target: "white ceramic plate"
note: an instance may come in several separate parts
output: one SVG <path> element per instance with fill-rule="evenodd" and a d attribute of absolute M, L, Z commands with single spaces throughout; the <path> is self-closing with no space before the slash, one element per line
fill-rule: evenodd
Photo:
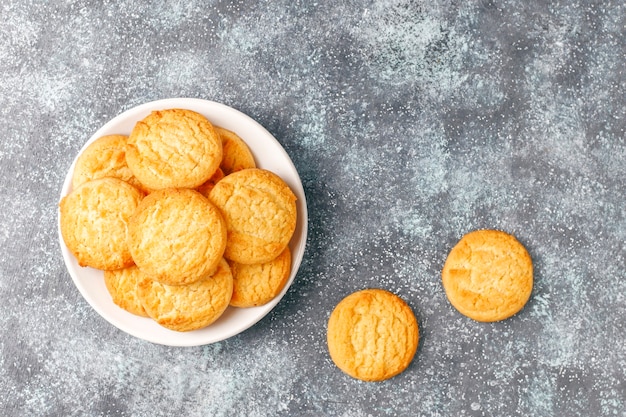
<path fill-rule="evenodd" d="M 254 155 L 258 167 L 269 170 L 279 175 L 290 187 L 297 197 L 297 226 L 289 245 L 292 253 L 292 268 L 288 283 L 280 294 L 268 304 L 252 308 L 239 308 L 229 307 L 218 320 L 206 328 L 189 332 L 175 332 L 162 327 L 152 320 L 130 314 L 113 303 L 104 283 L 103 272 L 95 269 L 80 267 L 74 257 L 67 248 L 61 236 L 59 224 L 59 236 L 65 264 L 77 288 L 89 304 L 106 320 L 128 334 L 155 343 L 172 346 L 195 346 L 213 343 L 232 337 L 254 325 L 273 309 L 293 282 L 304 253 L 307 235 L 307 209 L 304 191 L 298 174 L 289 156 L 279 143 L 270 133 L 254 120 L 239 111 L 219 103 L 199 99 L 175 98 L 150 102 L 131 109 L 114 118 L 98 130 L 94 134 L 82 148 L 81 152 L 91 143 L 99 137 L 110 134 L 129 134 L 136 122 L 142 119 L 152 111 L 173 108 L 183 108 L 192 110 L 202 114 L 215 124 L 235 132 L 246 141 Z M 72 174 L 76 160 L 74 160 L 64 181 L 61 198 L 71 191 Z"/>

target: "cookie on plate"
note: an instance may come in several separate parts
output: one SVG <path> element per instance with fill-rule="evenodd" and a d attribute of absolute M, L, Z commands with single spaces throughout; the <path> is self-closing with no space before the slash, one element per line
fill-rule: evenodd
<path fill-rule="evenodd" d="M 289 278 L 291 269 L 291 253 L 288 246 L 278 257 L 268 262 L 259 264 L 242 264 L 231 261 L 229 263 L 233 276 L 234 282 L 233 295 L 229 305 L 236 307 L 252 307 L 262 305 L 267 303 L 277 296 L 282 290 L 286 284 Z"/>
<path fill-rule="evenodd" d="M 513 236 L 505 232 L 493 230 L 477 230 L 464 235 L 450 252 L 442 269 L 442 282 L 448 300 L 462 314 L 477 321 L 490 322 L 503 320 L 519 312 L 529 300 L 533 285 L 533 268 L 530 256 L 522 244 Z"/>
<path fill-rule="evenodd" d="M 154 111 L 135 125 L 128 139 L 126 151 L 126 160 L 132 172 L 148 189 L 155 190 L 175 187 L 186 188 L 196 188 L 209 179 L 220 165 L 222 158 L 222 141 L 211 123 L 201 114 L 185 109 L 167 109 L 160 111 Z"/>
<path fill-rule="evenodd" d="M 221 316 L 228 306 L 232 295 L 233 279 L 230 269 L 226 261 L 222 259 L 219 263 L 218 267 L 214 274 L 188 285 L 170 286 L 145 278 L 137 284 L 137 293 L 148 315 L 162 326 L 175 331 L 190 331 L 202 328 L 211 324 Z"/>
<path fill-rule="evenodd" d="M 220 166 L 226 175 L 239 170 L 250 168 L 256 168 L 256 164 L 253 155 L 246 142 L 235 133 L 229 130 L 216 126 L 215 128 L 222 140 L 223 152 L 223 157 Z"/>
<path fill-rule="evenodd" d="M 221 168 L 218 168 L 211 178 L 204 183 L 195 189 L 199 192 L 204 196 L 208 198 L 210 191 L 212 190 L 216 183 L 220 181 L 225 175 Z"/>
<path fill-rule="evenodd" d="M 276 258 L 287 246 L 295 230 L 297 214 L 296 207 L 296 197 L 289 187 L 278 175 L 264 169 L 252 168 L 231 173 L 218 182 L 209 194 L 209 198 L 220 210 L 225 218 L 228 231 L 228 239 L 224 256 L 229 260 L 244 264 L 264 263 Z"/>
<path fill-rule="evenodd" d="M 345 373 L 355 378 L 366 381 L 381 381 L 399 374 L 409 366 L 417 350 L 419 339 L 418 323 L 410 307 L 398 296 L 388 291 L 380 289 L 366 289 L 350 294 L 338 303 L 329 318 L 327 332 L 327 342 L 330 356 L 334 363 Z"/>
<path fill-rule="evenodd" d="M 143 193 L 128 183 L 117 178 L 105 177 L 83 183 L 63 198 L 60 203 L 60 226 L 63 239 L 70 252 L 74 255 L 80 265 L 105 270 L 124 268 L 133 264 L 127 241 L 129 219 L 135 211 L 143 197 Z"/>
<path fill-rule="evenodd" d="M 129 245 L 132 257 L 143 273 L 156 281 L 170 285 L 181 285 L 193 283 L 213 273 L 221 259 L 225 248 L 227 235 L 225 223 L 218 209 L 197 191 L 189 189 L 166 189 L 153 192 L 144 198 L 131 218 L 129 224 Z"/>
<path fill-rule="evenodd" d="M 73 173 L 72 182 L 73 189 L 88 181 L 104 177 L 114 177 L 123 180 L 144 191 L 142 184 L 136 178 L 126 163 L 125 152 L 128 137 L 124 135 L 106 135 L 97 139 L 88 146 L 84 150 L 77 158 Z"/>
<path fill-rule="evenodd" d="M 137 283 L 145 277 L 135 265 L 126 268 L 104 272 L 104 279 L 105 285 L 111 297 L 113 302 L 121 308 L 135 315 L 147 317 L 147 314 L 136 292 Z"/>

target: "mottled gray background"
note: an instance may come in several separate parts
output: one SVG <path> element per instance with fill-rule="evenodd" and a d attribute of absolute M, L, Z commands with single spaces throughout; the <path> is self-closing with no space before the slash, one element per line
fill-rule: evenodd
<path fill-rule="evenodd" d="M 7 1 L 0 3 L 0 222 L 0 413 L 4 416 L 275 416 L 626 416 L 626 179 L 625 2 L 618 0 L 576 1 L 468 1 L 446 0 L 217 2 L 187 1 Z M 308 201 L 310 231 L 305 258 L 293 286 L 273 312 L 248 331 L 223 342 L 196 348 L 169 348 L 133 338 L 111 326 L 82 299 L 63 264 L 57 236 L 57 200 L 69 164 L 86 140 L 109 119 L 138 104 L 166 97 L 197 97 L 221 102 L 245 112 L 266 127 L 287 150 L 301 175 Z M 366 287 L 381 287 L 397 293 L 413 307 L 421 328 L 421 343 L 414 361 L 403 374 L 382 383 L 361 383 L 341 373 L 330 361 L 325 342 L 326 321 L 334 305 L 347 294 Z M 477 228 L 499 228 L 517 235 L 534 259 L 536 281 L 531 300 L 521 313 L 499 324 L 477 323 L 463 317 L 448 304 L 440 284 L 440 271 L 449 249 L 464 233 Z"/>

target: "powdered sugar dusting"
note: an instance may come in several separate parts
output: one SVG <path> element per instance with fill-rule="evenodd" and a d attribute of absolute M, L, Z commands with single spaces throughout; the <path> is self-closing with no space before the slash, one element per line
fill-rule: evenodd
<path fill-rule="evenodd" d="M 0 330 L 0 409 L 4 415 L 232 416 L 334 416 L 357 417 L 388 415 L 443 416 L 526 416 L 579 415 L 626 416 L 625 284 L 626 190 L 624 4 L 613 1 L 528 2 L 387 0 L 376 2 L 281 1 L 271 2 L 93 2 L 10 2 L 0 4 L 3 20 L 0 30 L 0 109 L 3 137 L 0 152 L 1 193 Z M 120 112 L 150 100 L 167 97 L 198 97 L 223 102 L 251 115 L 279 140 L 297 167 L 308 197 L 309 235 L 305 257 L 295 282 L 271 314 L 244 333 L 222 342 L 197 348 L 171 348 L 136 340 L 108 324 L 86 304 L 66 273 L 58 248 L 56 209 L 61 183 L 74 156 L 95 130 Z M 326 321 L 334 306 L 348 293 L 368 287 L 386 288 L 404 298 L 414 311 L 420 326 L 420 348 L 408 369 L 393 379 L 374 384 L 353 380 L 334 366 L 326 351 Z M 520 313 L 501 323 L 478 323 L 461 316 L 447 301 L 439 277 L 448 252 L 465 232 L 479 228 L 498 228 L 512 233 L 526 246 L 533 260 L 535 281 L 530 301 Z"/>

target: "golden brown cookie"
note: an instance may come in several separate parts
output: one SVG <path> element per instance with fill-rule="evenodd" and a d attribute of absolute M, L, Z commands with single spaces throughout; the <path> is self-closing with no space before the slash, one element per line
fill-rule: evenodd
<path fill-rule="evenodd" d="M 195 189 L 199 192 L 204 196 L 208 198 L 210 192 L 218 181 L 220 181 L 225 175 L 221 168 L 218 168 L 211 178 L 204 183 Z"/>
<path fill-rule="evenodd" d="M 419 333 L 417 321 L 410 307 L 396 295 L 383 289 L 365 289 L 348 295 L 334 309 L 329 318 L 327 332 L 328 349 L 332 360 L 343 372 L 355 378 L 366 381 L 381 381 L 392 377 L 402 372 L 408 367 L 416 352 L 419 340 Z"/>
<path fill-rule="evenodd" d="M 229 263 L 233 275 L 234 283 L 233 295 L 229 305 L 236 307 L 252 307 L 266 304 L 280 293 L 289 279 L 291 268 L 291 253 L 288 247 L 276 258 L 266 263 L 258 264 L 242 264 L 231 261 Z"/>
<path fill-rule="evenodd" d="M 222 259 L 215 273 L 189 285 L 171 286 L 145 278 L 137 284 L 137 293 L 148 315 L 162 326 L 177 331 L 189 331 L 199 329 L 208 326 L 220 317 L 228 306 L 232 295 L 233 281 L 230 269 L 226 261 Z"/>
<path fill-rule="evenodd" d="M 490 322 L 506 319 L 522 309 L 530 297 L 533 284 L 533 268 L 530 256 L 524 247 L 515 237 L 502 231 L 490 230 L 478 230 L 466 234 L 454 247 L 449 254 L 442 270 L 442 282 L 448 300 L 459 312 L 477 321 Z"/>
<path fill-rule="evenodd" d="M 253 155 L 245 141 L 242 139 L 235 133 L 229 130 L 216 126 L 215 128 L 219 135 L 222 141 L 223 151 L 223 158 L 220 166 L 226 175 L 239 170 L 251 168 L 255 168 L 256 164 Z"/>
<path fill-rule="evenodd" d="M 154 190 L 176 187 L 193 188 L 200 186 L 214 174 L 222 159 L 222 141 L 211 123 L 201 114 L 186 109 L 168 109 L 153 112 L 135 125 L 129 137 L 126 152 L 126 160 L 133 174 L 148 188 Z"/>
<path fill-rule="evenodd" d="M 143 197 L 142 192 L 128 183 L 119 179 L 110 177 L 105 177 L 83 183 L 62 199 L 60 203 L 60 227 L 65 244 L 81 266 L 87 266 L 104 270 L 124 268 L 133 264 L 133 260 L 130 253 L 127 242 L 127 232 L 129 220 Z"/>
<path fill-rule="evenodd" d="M 72 183 L 73 188 L 77 187 L 81 184 L 90 180 L 105 177 L 113 177 L 118 178 L 127 182 L 143 191 L 143 186 L 134 176 L 132 172 L 126 163 L 125 152 L 128 136 L 120 135 L 107 135 L 99 138 L 94 141 L 78 156 L 73 172 Z"/>
<path fill-rule="evenodd" d="M 112 301 L 121 308 L 133 314 L 141 316 L 147 317 L 147 314 L 137 295 L 136 288 L 138 282 L 145 277 L 136 266 L 133 265 L 129 267 L 112 271 L 104 271 L 104 279 L 105 285 L 112 298 Z"/>
<path fill-rule="evenodd" d="M 220 210 L 225 218 L 228 231 L 228 240 L 224 256 L 228 259 L 242 264 L 264 263 L 276 258 L 286 247 L 295 230 L 297 214 L 296 207 L 296 197 L 287 184 L 277 175 L 269 171 L 255 168 L 238 171 L 226 176 L 216 184 L 209 194 L 209 198 Z"/>
<path fill-rule="evenodd" d="M 168 285 L 178 285 L 189 284 L 206 277 L 214 271 L 221 259 L 225 248 L 227 235 L 225 223 L 218 209 L 198 192 L 190 189 L 166 189 L 153 192 L 144 198 L 129 222 L 129 246 L 134 261 L 144 274 L 155 280 Z"/>

